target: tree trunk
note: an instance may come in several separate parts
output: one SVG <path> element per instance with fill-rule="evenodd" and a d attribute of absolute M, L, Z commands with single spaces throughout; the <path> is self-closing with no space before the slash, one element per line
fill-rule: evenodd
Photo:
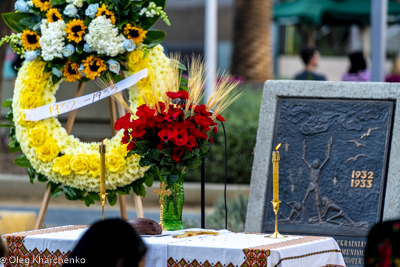
<path fill-rule="evenodd" d="M 234 35 L 233 54 L 231 72 L 236 75 L 245 77 L 248 81 L 259 82 L 264 82 L 265 80 L 273 78 L 272 53 L 271 30 L 271 16 L 272 0 L 236 0 L 236 10 L 234 26 Z"/>
<path fill-rule="evenodd" d="M 7 45 L 3 45 L 0 49 L 0 105 L 2 102 L 2 95 L 3 81 L 3 77 L 4 61 L 5 61 Z M 0 14 L 1 14 L 14 11 L 13 6 L 15 1 L 13 0 L 0 0 Z M 7 35 L 11 32 L 10 30 L 3 20 L 4 19 L 0 19 L 0 38 L 2 38 Z M 3 145 L 3 140 L 1 132 L 0 133 L 0 149 Z"/>

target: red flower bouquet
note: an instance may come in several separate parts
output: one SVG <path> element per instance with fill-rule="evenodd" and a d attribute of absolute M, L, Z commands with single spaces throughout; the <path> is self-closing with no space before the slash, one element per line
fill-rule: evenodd
<path fill-rule="evenodd" d="M 159 176 L 160 182 L 164 182 L 172 194 L 164 199 L 163 224 L 167 230 L 183 229 L 181 220 L 183 201 L 183 177 L 185 168 L 194 169 L 200 166 L 204 157 L 209 153 L 209 146 L 214 140 L 209 136 L 209 132 L 217 132 L 217 122 L 226 120 L 219 114 L 240 95 L 235 93 L 236 83 L 228 76 L 223 81 L 218 83 L 215 90 L 207 104 L 196 104 L 202 97 L 203 79 L 200 79 L 202 71 L 189 71 L 193 78 L 189 78 L 187 91 L 181 90 L 180 81 L 170 84 L 179 84 L 178 88 L 168 88 L 168 92 L 160 97 L 161 101 L 150 102 L 142 95 L 146 104 L 141 105 L 135 113 L 131 111 L 117 121 L 114 129 L 125 131 L 121 143 L 128 144 L 127 148 L 129 152 L 127 157 L 136 154 L 140 156 L 140 166 L 150 166 L 149 173 Z"/>

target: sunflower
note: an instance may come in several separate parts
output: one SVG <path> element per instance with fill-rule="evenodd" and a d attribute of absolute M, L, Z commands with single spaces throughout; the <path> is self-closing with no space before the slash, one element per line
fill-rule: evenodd
<path fill-rule="evenodd" d="M 49 9 L 51 5 L 50 6 L 51 0 L 32 0 L 32 2 L 38 9 L 39 7 L 41 11 L 45 11 Z"/>
<path fill-rule="evenodd" d="M 63 20 L 62 17 L 62 16 L 56 8 L 52 8 L 50 9 L 49 9 L 46 15 L 47 19 L 48 24 L 49 23 L 53 22 L 57 22 L 59 20 Z"/>
<path fill-rule="evenodd" d="M 100 77 L 101 73 L 107 69 L 106 65 L 103 60 L 98 57 L 95 58 L 94 55 L 92 55 L 83 60 L 83 64 L 84 68 L 82 72 L 85 74 L 88 79 L 94 80 L 96 76 L 97 77 Z"/>
<path fill-rule="evenodd" d="M 136 27 L 131 25 L 129 22 L 124 28 L 124 34 L 128 36 L 127 37 L 128 39 L 132 39 L 135 44 L 137 45 L 143 42 L 143 40 L 146 36 L 147 31 Z"/>
<path fill-rule="evenodd" d="M 68 27 L 65 29 L 64 29 L 68 35 L 67 34 L 67 39 L 70 41 L 74 41 L 75 43 L 79 43 L 82 39 L 82 37 L 85 32 L 85 31 L 87 28 L 84 24 L 83 20 L 80 20 L 74 19 L 65 25 Z"/>
<path fill-rule="evenodd" d="M 107 18 L 111 20 L 111 23 L 115 25 L 116 20 L 113 12 L 109 11 L 105 5 L 106 4 L 102 4 L 102 6 L 97 9 L 96 18 L 103 15 Z"/>
<path fill-rule="evenodd" d="M 27 50 L 31 51 L 36 49 L 40 47 L 39 41 L 40 37 L 37 33 L 31 30 L 24 30 L 21 35 L 21 40 L 23 47 Z"/>
<path fill-rule="evenodd" d="M 79 80 L 83 77 L 79 70 L 79 64 L 77 63 L 71 63 L 71 62 L 69 59 L 63 69 L 63 76 L 66 77 L 66 81 L 69 82 L 76 82 L 74 81 Z"/>

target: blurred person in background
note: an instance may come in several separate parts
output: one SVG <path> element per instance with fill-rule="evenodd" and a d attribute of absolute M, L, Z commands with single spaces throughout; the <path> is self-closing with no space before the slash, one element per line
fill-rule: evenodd
<path fill-rule="evenodd" d="M 399 83 L 400 81 L 400 59 L 398 56 L 393 59 L 393 62 L 391 74 L 386 77 L 385 81 L 388 82 L 395 83 Z"/>
<path fill-rule="evenodd" d="M 6 257 L 8 253 L 8 248 L 7 244 L 3 238 L 2 239 L 2 235 L 0 232 L 0 258 Z M 4 267 L 4 264 L 0 262 L 0 267 Z"/>
<path fill-rule="evenodd" d="M 349 55 L 350 65 L 348 72 L 344 73 L 342 76 L 342 81 L 364 82 L 370 81 L 371 77 L 370 71 L 368 70 L 366 61 L 364 57 L 362 52 L 355 52 Z"/>
<path fill-rule="evenodd" d="M 144 267 L 145 260 L 145 256 L 147 249 L 139 234 L 134 229 L 130 224 L 120 219 L 110 219 L 98 222 L 91 226 L 87 232 L 82 237 L 68 258 L 68 263 L 64 264 L 63 267 L 80 266 L 90 266 L 97 267 L 101 266 L 108 267 Z M 78 258 L 79 262 L 75 262 Z"/>
<path fill-rule="evenodd" d="M 306 48 L 301 50 L 300 55 L 303 62 L 305 66 L 305 69 L 301 72 L 295 75 L 294 80 L 310 80 L 325 81 L 326 77 L 322 74 L 318 74 L 314 72 L 318 65 L 319 61 L 320 55 L 317 49 L 315 48 Z"/>

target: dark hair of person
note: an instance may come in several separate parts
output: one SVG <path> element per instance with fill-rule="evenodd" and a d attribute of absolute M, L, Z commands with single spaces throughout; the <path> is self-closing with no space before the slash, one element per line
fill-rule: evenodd
<path fill-rule="evenodd" d="M 366 60 L 361 52 L 355 52 L 351 54 L 350 53 L 349 57 L 351 65 L 350 66 L 349 73 L 358 73 L 359 71 L 366 70 L 367 68 Z"/>
<path fill-rule="evenodd" d="M 300 55 L 305 65 L 308 65 L 311 59 L 314 55 L 317 50 L 318 49 L 309 47 L 301 50 Z"/>
<path fill-rule="evenodd" d="M 145 256 L 147 249 L 144 243 L 139 235 L 131 225 L 120 219 L 110 219 L 108 220 L 100 221 L 91 226 L 82 237 L 68 258 L 68 263 L 64 264 L 63 267 L 76 266 L 82 266 L 82 261 L 84 261 L 84 266 L 127 267 L 137 267 L 142 258 Z"/>
<path fill-rule="evenodd" d="M 6 257 L 8 253 L 8 249 L 7 244 L 3 238 L 2 237 L 1 232 L 0 234 L 0 258 L 2 257 Z"/>

